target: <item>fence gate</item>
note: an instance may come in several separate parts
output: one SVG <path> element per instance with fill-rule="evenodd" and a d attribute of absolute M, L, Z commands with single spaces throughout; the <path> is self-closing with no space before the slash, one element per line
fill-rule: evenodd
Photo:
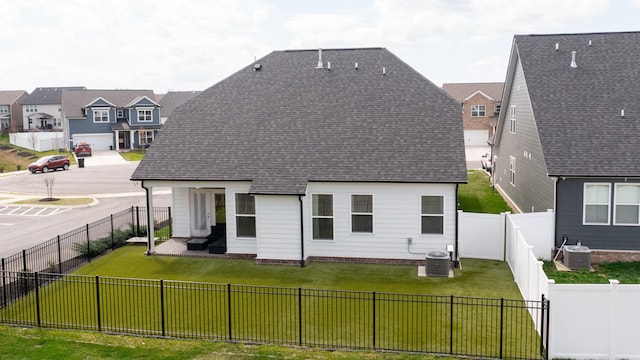
<path fill-rule="evenodd" d="M 501 214 L 466 213 L 458 210 L 458 235 L 459 253 L 460 257 L 473 258 L 504 261 L 504 231 L 505 227 L 504 223 L 505 215 Z"/>

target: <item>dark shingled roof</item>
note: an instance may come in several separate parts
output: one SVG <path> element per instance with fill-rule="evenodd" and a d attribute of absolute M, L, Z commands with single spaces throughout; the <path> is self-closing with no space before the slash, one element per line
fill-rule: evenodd
<path fill-rule="evenodd" d="M 640 139 L 640 32 L 608 33 L 515 36 L 514 43 L 520 58 L 549 175 L 570 176 L 640 176 L 640 162 L 638 156 Z M 576 51 L 577 68 L 570 67 L 572 51 Z M 556 52 L 556 42 L 560 48 Z M 624 118 L 620 115 L 624 109 Z"/>
<path fill-rule="evenodd" d="M 201 91 L 171 91 L 159 97 L 157 94 L 156 97 L 160 99 L 158 101 L 161 106 L 161 116 L 166 117 L 170 116 L 173 111 L 178 107 L 199 94 Z"/>
<path fill-rule="evenodd" d="M 163 127 L 160 133 L 132 176 L 132 180 L 252 180 L 251 192 L 263 194 L 304 194 L 308 181 L 355 182 L 466 183 L 466 171 L 463 131 L 459 105 L 449 96 L 386 49 L 362 49 L 322 50 L 324 68 L 318 68 L 318 50 L 275 51 L 208 89 L 176 110 Z"/>
<path fill-rule="evenodd" d="M 34 90 L 31 94 L 26 97 L 22 103 L 22 105 L 51 105 L 62 104 L 62 90 L 69 90 L 74 89 L 76 90 L 85 89 L 85 87 L 41 87 Z"/>

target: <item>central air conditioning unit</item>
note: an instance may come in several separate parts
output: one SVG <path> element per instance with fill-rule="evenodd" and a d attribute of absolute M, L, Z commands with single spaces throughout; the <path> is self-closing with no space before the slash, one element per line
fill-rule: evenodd
<path fill-rule="evenodd" d="M 432 251 L 427 254 L 426 259 L 426 276 L 442 276 L 449 277 L 449 265 L 450 261 L 448 252 L 443 251 Z"/>
<path fill-rule="evenodd" d="M 563 248 L 563 253 L 564 265 L 568 268 L 572 270 L 587 269 L 591 269 L 591 251 L 588 247 L 579 245 L 568 245 Z"/>

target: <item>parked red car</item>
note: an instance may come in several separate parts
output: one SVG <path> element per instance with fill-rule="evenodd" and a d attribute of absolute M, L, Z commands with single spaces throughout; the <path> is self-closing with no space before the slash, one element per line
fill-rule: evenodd
<path fill-rule="evenodd" d="M 69 169 L 70 164 L 70 160 L 67 156 L 61 155 L 54 155 L 52 156 L 47 156 L 43 157 L 32 163 L 28 165 L 28 169 L 33 173 L 40 171 L 46 173 L 51 170 L 61 169 L 65 170 Z"/>
<path fill-rule="evenodd" d="M 79 142 L 76 146 L 74 150 L 76 156 L 90 156 L 92 155 L 92 151 L 90 145 L 86 142 Z"/>

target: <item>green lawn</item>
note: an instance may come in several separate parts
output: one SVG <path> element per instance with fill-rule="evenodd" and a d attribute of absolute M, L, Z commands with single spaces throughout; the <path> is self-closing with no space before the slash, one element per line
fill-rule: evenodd
<path fill-rule="evenodd" d="M 618 262 L 595 264 L 592 265 L 594 271 L 581 270 L 568 272 L 566 271 L 558 271 L 552 262 L 545 262 L 543 268 L 548 278 L 554 280 L 559 284 L 608 284 L 610 279 L 615 279 L 624 284 L 640 284 L 640 262 Z"/>
<path fill-rule="evenodd" d="M 468 183 L 460 185 L 458 191 L 458 195 L 459 209 L 468 212 L 483 213 L 498 214 L 502 212 L 513 211 L 496 190 L 491 188 L 489 176 L 485 171 L 475 170 L 470 170 L 468 173 Z"/>
<path fill-rule="evenodd" d="M 20 170 L 26 170 L 29 163 L 33 162 L 39 158 L 44 156 L 61 154 L 66 155 L 69 157 L 72 164 L 76 163 L 74 156 L 71 152 L 54 150 L 39 152 L 11 145 L 10 143 L 9 134 L 3 132 L 0 136 L 0 146 L 8 148 L 6 149 L 0 149 L 0 173 L 5 172 L 10 172 Z"/>
<path fill-rule="evenodd" d="M 74 274 L 138 278 L 193 281 L 226 284 L 226 283 L 255 285 L 325 289 L 370 291 L 444 295 L 472 296 L 517 299 L 521 297 L 508 266 L 505 262 L 470 259 L 462 259 L 462 269 L 456 269 L 454 278 L 428 277 L 418 277 L 416 265 L 393 265 L 330 263 L 312 262 L 305 267 L 276 265 L 258 265 L 251 260 L 158 256 L 144 256 L 145 247 L 138 245 L 128 245 L 97 259 L 77 270 Z"/>
<path fill-rule="evenodd" d="M 231 359 L 349 359 L 357 358 L 364 359 L 402 359 L 406 360 L 419 359 L 442 359 L 446 357 L 430 356 L 419 354 L 402 354 L 367 351 L 327 351 L 318 349 L 267 345 L 254 345 L 235 343 L 204 341 L 163 339 L 105 334 L 92 332 L 49 330 L 0 326 L 0 346 L 3 350 L 0 354 L 0 359 L 18 360 L 23 359 L 63 359 L 67 360 L 96 359 Z M 457 359 L 452 356 L 445 359 Z"/>
<path fill-rule="evenodd" d="M 142 150 L 131 150 L 133 151 L 128 151 L 120 152 L 120 154 L 125 160 L 130 161 L 138 161 L 142 160 L 142 159 L 146 153 L 146 151 Z"/>

